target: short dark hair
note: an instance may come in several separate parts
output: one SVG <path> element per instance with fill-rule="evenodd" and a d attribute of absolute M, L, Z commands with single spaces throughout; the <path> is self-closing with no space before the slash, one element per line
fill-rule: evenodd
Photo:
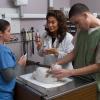
<path fill-rule="evenodd" d="M 10 26 L 10 23 L 7 21 L 3 19 L 0 19 L 0 31 L 3 32 L 5 31 L 8 26 Z"/>
<path fill-rule="evenodd" d="M 80 14 L 84 12 L 90 12 L 89 8 L 84 4 L 80 3 L 76 3 L 78 4 L 74 4 L 71 8 L 69 12 L 69 19 L 74 16 Z"/>

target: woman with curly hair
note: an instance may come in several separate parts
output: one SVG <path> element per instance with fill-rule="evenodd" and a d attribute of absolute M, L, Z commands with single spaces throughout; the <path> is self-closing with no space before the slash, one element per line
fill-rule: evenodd
<path fill-rule="evenodd" d="M 46 17 L 47 22 L 46 27 L 46 31 L 45 35 L 43 35 L 40 39 L 37 35 L 36 37 L 36 41 L 37 49 L 39 53 L 39 55 L 44 57 L 44 64 L 46 64 L 50 65 L 54 63 L 56 63 L 56 61 L 61 59 L 66 55 L 70 53 L 72 52 L 70 51 L 72 51 L 74 47 L 72 43 L 73 36 L 69 33 L 67 31 L 67 21 L 65 16 L 62 11 L 58 10 L 49 10 Z M 73 67 L 71 62 L 69 61 L 70 62 L 66 65 L 63 65 L 64 68 L 65 66 L 70 69 L 74 68 Z"/>

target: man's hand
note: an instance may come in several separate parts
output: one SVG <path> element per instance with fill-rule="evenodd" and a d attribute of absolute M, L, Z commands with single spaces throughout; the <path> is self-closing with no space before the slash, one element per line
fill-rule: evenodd
<path fill-rule="evenodd" d="M 69 77 L 72 76 L 72 70 L 66 69 L 51 69 L 51 71 L 54 76 L 55 77 L 59 79 L 61 79 L 65 77 Z"/>

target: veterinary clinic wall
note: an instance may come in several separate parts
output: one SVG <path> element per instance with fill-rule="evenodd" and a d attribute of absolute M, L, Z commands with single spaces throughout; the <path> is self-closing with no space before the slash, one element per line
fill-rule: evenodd
<path fill-rule="evenodd" d="M 25 28 L 26 30 L 30 29 L 31 25 L 32 27 L 33 25 L 34 29 L 38 29 L 41 34 L 44 32 L 44 28 L 45 22 L 46 22 L 44 18 L 43 19 L 41 18 L 21 18 L 23 19 L 14 18 L 14 20 L 15 20 L 19 22 L 21 22 L 16 24 L 16 23 L 14 24 L 21 27 L 17 28 L 16 27 L 16 31 L 18 31 L 18 33 L 16 32 L 14 32 L 18 34 L 14 34 L 17 38 L 18 36 L 18 41 L 20 41 L 20 32 L 22 28 Z M 21 9 L 23 14 L 44 14 L 44 13 L 46 14 L 48 6 L 48 0 L 28 0 L 28 5 L 22 6 Z M 6 14 L 12 13 L 14 13 L 18 14 L 19 12 L 19 7 L 16 7 L 13 2 L 13 0 L 2 0 L 4 1 L 0 2 L 0 9 L 3 9 L 3 11 L 6 7 L 6 10 L 4 10 L 8 13 Z M 23 53 L 22 48 L 22 43 L 18 42 L 15 43 L 13 43 L 7 44 L 7 45 L 12 48 L 12 49 L 16 55 L 18 60 L 19 58 Z M 70 7 L 70 0 L 53 0 L 53 5 L 55 9 L 59 9 L 63 7 Z M 35 54 L 31 56 L 32 55 L 29 55 L 29 59 L 36 61 L 38 61 L 42 62 L 43 58 L 39 57 L 36 53 L 36 48 L 35 50 Z M 27 67 L 29 68 L 24 69 L 24 72 L 23 69 L 19 68 L 17 68 L 18 75 L 31 71 L 32 71 L 32 67 Z M 8 12 L 9 8 L 11 10 Z M 29 50 L 30 52 L 30 48 L 28 48 Z"/>
<path fill-rule="evenodd" d="M 86 4 L 91 10 L 94 14 L 94 11 L 96 13 L 100 13 L 100 0 L 71 0 L 70 5 L 72 5 L 79 2 L 82 3 Z"/>

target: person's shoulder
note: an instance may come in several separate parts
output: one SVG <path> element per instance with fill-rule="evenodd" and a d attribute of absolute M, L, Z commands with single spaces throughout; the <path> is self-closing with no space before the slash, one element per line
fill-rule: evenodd
<path fill-rule="evenodd" d="M 45 32 L 42 34 L 42 38 L 47 40 L 51 38 L 51 36 L 49 36 L 47 32 Z"/>
<path fill-rule="evenodd" d="M 6 52 L 10 52 L 11 51 L 10 48 L 9 48 L 4 45 L 0 45 L 0 53 L 2 53 L 6 54 Z"/>
<path fill-rule="evenodd" d="M 72 40 L 73 36 L 71 33 L 67 32 L 66 33 L 66 38 L 71 38 Z"/>
<path fill-rule="evenodd" d="M 48 36 L 47 33 L 48 32 L 43 32 L 41 35 L 42 38 L 46 38 Z"/>

